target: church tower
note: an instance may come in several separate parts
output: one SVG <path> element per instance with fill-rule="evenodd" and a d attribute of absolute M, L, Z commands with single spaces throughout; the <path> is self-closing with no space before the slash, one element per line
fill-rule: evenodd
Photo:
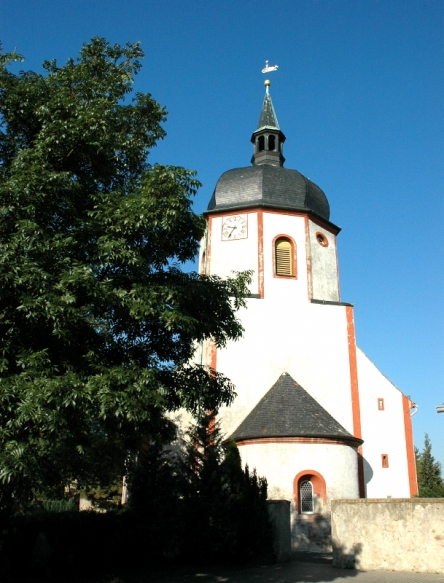
<path fill-rule="evenodd" d="M 202 242 L 199 263 L 201 272 L 226 277 L 234 271 L 252 270 L 253 274 L 247 308 L 238 313 L 245 330 L 243 338 L 217 351 L 210 343 L 202 348 L 201 361 L 223 373 L 235 383 L 237 394 L 234 403 L 218 412 L 223 433 L 236 440 L 243 461 L 267 478 L 270 498 L 284 498 L 292 501 L 292 526 L 295 545 L 303 549 L 302 539 L 321 544 L 327 532 L 313 526 L 328 514 L 332 499 L 367 497 L 409 497 L 417 492 L 410 415 L 411 403 L 356 346 L 353 305 L 341 302 L 336 239 L 340 229 L 330 221 L 330 207 L 326 196 L 320 188 L 296 170 L 284 168 L 283 146 L 286 138 L 279 126 L 269 90 L 270 82 L 265 81 L 266 91 L 258 125 L 251 138 L 254 147 L 251 166 L 229 170 L 219 178 L 206 212 L 207 232 Z"/>

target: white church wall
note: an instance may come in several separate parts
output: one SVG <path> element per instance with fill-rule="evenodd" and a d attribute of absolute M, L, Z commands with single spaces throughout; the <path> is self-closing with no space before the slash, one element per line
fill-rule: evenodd
<path fill-rule="evenodd" d="M 339 294 L 338 269 L 336 247 L 336 236 L 309 219 L 309 236 L 311 267 L 312 293 L 314 299 L 329 301 L 340 301 Z"/>
<path fill-rule="evenodd" d="M 300 471 L 313 470 L 321 474 L 326 483 L 327 501 L 327 512 L 330 508 L 331 499 L 353 499 L 359 497 L 357 474 L 357 453 L 351 446 L 330 444 L 290 443 L 280 443 L 276 440 L 272 443 L 260 443 L 239 445 L 239 450 L 243 465 L 248 464 L 250 470 L 256 469 L 258 476 L 266 476 L 268 484 L 268 498 L 273 499 L 284 499 L 293 501 L 293 481 Z"/>
<path fill-rule="evenodd" d="M 298 367 L 289 372 L 343 427 L 353 434 L 353 418 L 351 402 L 350 368 L 346 313 L 344 306 L 334 306 L 315 304 L 310 304 L 303 310 L 306 320 L 298 316 L 298 321 L 304 324 L 303 333 L 298 346 L 300 357 L 293 363 Z"/>
<path fill-rule="evenodd" d="M 246 332 L 243 338 L 236 342 L 229 342 L 226 348 L 217 351 L 217 369 L 230 378 L 236 386 L 238 396 L 232 406 L 221 410 L 224 432 L 231 433 L 272 386 L 283 372 L 287 372 L 339 422 L 353 434 L 353 422 L 350 393 L 350 372 L 345 307 L 285 301 L 286 294 L 290 295 L 297 282 L 287 279 L 278 280 L 276 288 L 282 288 L 281 301 L 249 299 L 247 309 L 238 313 Z"/>
<path fill-rule="evenodd" d="M 211 220 L 210 245 L 209 244 L 207 263 L 209 267 L 209 273 L 218 275 L 223 278 L 233 275 L 232 271 L 238 271 L 253 270 L 253 278 L 250 288 L 252 294 L 259 294 L 258 283 L 258 231 L 257 214 L 254 212 L 249 212 L 236 213 L 234 212 L 229 215 L 220 215 L 214 216 Z M 222 229 L 223 223 L 227 216 L 232 216 L 238 214 L 245 218 L 247 225 L 247 237 L 243 239 L 226 240 L 222 240 Z"/>
<path fill-rule="evenodd" d="M 283 499 L 291 501 L 291 536 L 293 548 L 299 550 L 329 550 L 331 541 L 330 516 L 331 500 L 336 499 L 355 499 L 359 497 L 357 462 L 357 453 L 353 447 L 338 444 L 287 443 L 277 440 L 271 443 L 244 443 L 239 446 L 242 463 L 249 466 L 250 470 L 256 469 L 257 475 L 267 477 L 269 499 Z M 325 482 L 326 490 L 326 504 L 315 496 L 314 503 L 315 513 L 300 514 L 294 499 L 295 478 L 301 473 L 314 472 L 321 475 Z"/>
<path fill-rule="evenodd" d="M 364 459 L 364 478 L 366 485 L 366 497 L 371 498 L 406 498 L 410 497 L 403 404 L 403 396 L 400 390 L 387 379 L 361 350 L 357 347 L 357 359 L 361 416 L 362 437 L 364 441 L 362 452 Z M 382 455 L 388 455 L 388 467 L 382 467 Z M 379 400 L 383 399 L 382 408 Z"/>
<path fill-rule="evenodd" d="M 264 274 L 264 297 L 268 299 L 279 298 L 279 303 L 287 302 L 291 303 L 307 301 L 307 272 L 305 224 L 304 217 L 287 214 L 264 212 L 263 219 Z M 275 252 L 273 243 L 274 239 L 281 235 L 288 236 L 292 238 L 296 245 L 296 278 L 274 277 L 273 257 Z"/>

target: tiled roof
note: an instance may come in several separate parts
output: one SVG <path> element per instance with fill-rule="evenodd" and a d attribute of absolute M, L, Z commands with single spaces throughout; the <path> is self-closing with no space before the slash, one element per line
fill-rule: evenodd
<path fill-rule="evenodd" d="M 230 437 L 236 441 L 263 438 L 304 437 L 339 439 L 358 446 L 363 441 L 354 437 L 343 427 L 311 396 L 287 373 L 283 373 L 276 382 Z"/>
<path fill-rule="evenodd" d="M 232 210 L 259 206 L 279 209 L 312 212 L 324 219 L 329 220 L 330 210 L 328 201 L 323 191 L 316 185 L 297 171 L 269 164 L 232 169 L 226 172 L 219 179 L 208 207 L 208 211 L 221 210 Z"/>

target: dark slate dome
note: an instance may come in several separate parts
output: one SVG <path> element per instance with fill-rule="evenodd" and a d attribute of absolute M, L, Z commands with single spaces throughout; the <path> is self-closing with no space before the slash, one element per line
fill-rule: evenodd
<path fill-rule="evenodd" d="M 208 206 L 208 211 L 245 209 L 257 206 L 314 213 L 324 219 L 329 220 L 330 210 L 328 201 L 323 191 L 316 185 L 297 171 L 270 164 L 261 164 L 248 167 L 238 168 L 227 171 L 220 177 Z"/>

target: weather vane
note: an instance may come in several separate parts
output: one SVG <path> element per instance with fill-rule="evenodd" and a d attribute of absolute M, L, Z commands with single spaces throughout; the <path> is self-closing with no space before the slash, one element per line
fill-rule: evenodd
<path fill-rule="evenodd" d="M 278 65 L 270 66 L 269 67 L 269 62 L 267 59 L 265 62 L 265 66 L 262 70 L 262 73 L 266 73 L 275 71 L 278 69 Z"/>

